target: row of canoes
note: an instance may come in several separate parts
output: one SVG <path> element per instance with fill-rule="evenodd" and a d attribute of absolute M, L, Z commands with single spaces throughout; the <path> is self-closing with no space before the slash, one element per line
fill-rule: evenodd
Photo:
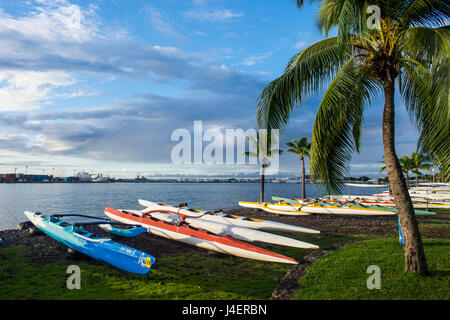
<path fill-rule="evenodd" d="M 297 264 L 294 259 L 256 246 L 248 242 L 260 242 L 306 249 L 318 249 L 316 245 L 287 237 L 273 234 L 266 231 L 316 233 L 320 231 L 273 221 L 217 212 L 213 212 L 189 208 L 185 205 L 175 206 L 142 200 L 138 202 L 146 208 L 142 210 L 120 210 L 108 207 L 103 211 L 108 218 L 95 218 L 103 221 L 96 223 L 71 224 L 62 220 L 63 215 L 46 216 L 36 212 L 24 212 L 28 219 L 43 232 L 77 251 L 126 271 L 141 274 L 147 273 L 155 261 L 154 257 L 144 252 L 113 241 L 111 237 L 103 237 L 87 231 L 82 227 L 87 224 L 97 224 L 111 235 L 118 236 L 134 237 L 146 232 L 162 237 L 213 251 L 245 258 L 271 262 Z M 239 206 L 261 209 L 269 213 L 291 215 L 332 214 L 371 215 L 393 215 L 397 213 L 395 207 L 369 199 L 339 200 L 326 199 L 320 200 L 313 200 L 281 198 L 274 197 L 272 202 L 265 203 L 240 201 Z M 433 214 L 435 213 L 416 209 L 415 214 Z M 129 226 L 117 228 L 116 225 Z"/>
<path fill-rule="evenodd" d="M 318 249 L 316 245 L 295 239 L 270 233 L 266 231 L 297 232 L 316 234 L 320 231 L 278 222 L 241 216 L 219 212 L 211 212 L 141 200 L 138 202 L 146 208 L 142 210 L 120 210 L 108 207 L 103 211 L 108 218 L 99 218 L 82 215 L 53 215 L 47 216 L 37 212 L 24 212 L 28 219 L 39 229 L 56 240 L 77 251 L 104 262 L 122 270 L 139 274 L 146 274 L 155 261 L 154 257 L 144 252 L 113 241 L 111 237 L 105 237 L 87 231 L 83 226 L 90 224 L 97 224 L 111 235 L 133 237 L 137 236 L 145 232 L 209 250 L 240 257 L 270 262 L 297 264 L 298 262 L 294 259 L 251 244 L 251 242 L 261 242 L 298 248 L 309 249 Z M 101 220 L 100 222 L 84 223 L 69 223 L 62 220 L 66 216 L 75 216 L 88 217 Z"/>
<path fill-rule="evenodd" d="M 380 205 L 374 202 L 370 203 L 365 203 L 354 201 L 339 201 L 315 199 L 294 199 L 277 197 L 273 197 L 271 202 L 256 202 L 240 201 L 239 205 L 243 207 L 259 209 L 271 213 L 286 215 L 299 215 L 322 214 L 333 214 L 356 215 L 394 215 L 398 213 L 394 206 Z M 415 214 L 423 214 L 421 215 L 435 214 L 434 212 L 415 209 Z"/>

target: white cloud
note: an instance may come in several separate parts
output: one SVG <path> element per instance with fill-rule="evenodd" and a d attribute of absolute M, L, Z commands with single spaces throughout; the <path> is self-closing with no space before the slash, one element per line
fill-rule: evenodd
<path fill-rule="evenodd" d="M 255 54 L 250 56 L 243 60 L 240 64 L 243 65 L 250 66 L 261 63 L 273 54 L 273 52 L 265 52 L 267 53 Z"/>
<path fill-rule="evenodd" d="M 305 41 L 300 41 L 296 43 L 295 43 L 293 47 L 296 49 L 301 49 L 305 47 L 307 46 L 305 45 L 309 44 Z"/>
<path fill-rule="evenodd" d="M 62 86 L 68 86 L 76 83 L 76 79 L 66 72 L 60 71 L 50 71 L 46 72 L 36 71 L 0 70 L 0 98 L 0 111 L 14 111 L 38 109 L 43 101 L 51 98 L 53 89 Z"/>
<path fill-rule="evenodd" d="M 95 17 L 95 6 L 90 6 L 86 9 L 63 0 L 52 1 L 44 0 L 38 0 L 30 3 L 34 5 L 25 15 L 18 17 L 12 17 L 0 9 L 0 34 L 7 35 L 2 38 L 3 44 L 0 48 L 0 56 L 5 62 L 0 72 L 0 111 L 9 111 L 31 110 L 40 108 L 41 104 L 47 104 L 49 99 L 55 97 L 55 89 L 76 84 L 78 79 L 69 72 L 60 70 L 39 70 L 33 64 L 43 56 L 48 55 L 75 58 L 83 56 L 80 50 L 74 50 L 76 44 L 87 42 L 99 37 L 98 32 L 98 23 Z M 28 61 L 30 67 L 22 66 L 22 61 Z M 82 95 L 83 91 L 78 90 L 77 95 Z"/>
<path fill-rule="evenodd" d="M 94 13 L 94 7 L 84 10 L 76 5 L 67 3 L 66 1 L 36 1 L 43 6 L 35 6 L 29 14 L 19 18 L 15 19 L 5 13 L 0 11 L 0 31 L 15 31 L 19 34 L 29 39 L 36 40 L 43 40 L 49 42 L 63 41 L 72 42 L 82 42 L 91 39 L 97 31 L 97 22 L 89 17 Z"/>
<path fill-rule="evenodd" d="M 240 12 L 233 12 L 227 9 L 219 10 L 215 9 L 210 11 L 200 10 L 190 10 L 185 12 L 184 15 L 186 18 L 195 20 L 204 21 L 217 22 L 221 22 L 229 20 L 235 18 L 239 18 L 244 17 L 244 14 Z"/>
<path fill-rule="evenodd" d="M 150 7 L 147 7 L 146 10 L 148 15 L 150 19 L 150 21 L 155 30 L 167 36 L 180 39 L 185 41 L 185 37 L 180 34 L 171 23 L 167 21 L 167 18 L 162 15 L 159 11 L 154 8 Z"/>

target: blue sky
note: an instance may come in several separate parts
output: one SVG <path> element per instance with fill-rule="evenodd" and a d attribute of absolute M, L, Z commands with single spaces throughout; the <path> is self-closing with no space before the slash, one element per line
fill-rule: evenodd
<path fill-rule="evenodd" d="M 300 11 L 291 0 L 275 1 L 180 0 L 148 1 L 101 0 L 95 1 L 37 0 L 0 0 L 0 166 L 0 173 L 13 172 L 15 167 L 21 173 L 27 165 L 29 172 L 42 173 L 43 168 L 48 174 L 54 167 L 56 175 L 69 175 L 76 171 L 102 172 L 118 177 L 133 177 L 138 173 L 152 175 L 176 174 L 211 175 L 256 174 L 256 166 L 196 165 L 173 165 L 169 154 L 176 143 L 170 141 L 171 133 L 178 128 L 191 129 L 195 120 L 202 120 L 204 128 L 243 128 L 255 128 L 255 114 L 257 98 L 265 84 L 281 74 L 288 60 L 300 50 L 324 37 L 315 26 L 316 7 L 308 4 Z M 376 175 L 383 152 L 381 136 L 382 99 L 366 110 L 364 146 L 360 154 L 353 157 L 351 173 Z M 289 125 L 281 139 L 282 145 L 294 137 L 311 136 L 316 110 L 321 98 L 317 96 L 301 107 L 292 115 Z M 401 100 L 397 99 L 397 150 L 399 155 L 410 154 L 416 148 L 417 132 L 411 123 Z M 280 176 L 296 175 L 299 170 L 299 161 L 293 154 L 283 154 L 280 160 Z"/>

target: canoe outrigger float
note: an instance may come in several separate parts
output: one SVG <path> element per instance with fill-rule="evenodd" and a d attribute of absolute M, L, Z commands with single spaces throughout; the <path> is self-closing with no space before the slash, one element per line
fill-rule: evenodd
<path fill-rule="evenodd" d="M 38 212 L 25 211 L 24 213 L 33 224 L 43 232 L 59 242 L 63 243 L 72 249 L 98 260 L 105 262 L 119 269 L 136 274 L 147 274 L 156 259 L 152 256 L 144 252 L 113 241 L 111 238 L 101 236 L 87 231 L 78 224 L 71 224 L 60 219 L 63 216 L 84 216 L 82 215 L 59 215 L 45 216 Z"/>
<path fill-rule="evenodd" d="M 170 206 L 165 206 L 165 211 L 152 210 L 148 208 L 143 210 L 119 210 L 107 207 L 104 212 L 110 219 L 127 224 L 140 225 L 148 230 L 149 233 L 169 239 L 174 240 L 206 249 L 235 256 L 263 261 L 294 264 L 299 263 L 291 258 L 247 243 L 242 241 L 261 241 L 296 247 L 312 249 L 318 248 L 318 246 L 297 240 L 270 234 L 265 232 L 208 221 L 193 217 L 180 216 L 176 213 L 170 212 Z"/>

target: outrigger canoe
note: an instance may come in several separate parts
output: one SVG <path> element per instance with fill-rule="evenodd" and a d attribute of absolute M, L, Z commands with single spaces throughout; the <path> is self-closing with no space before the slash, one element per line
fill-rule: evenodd
<path fill-rule="evenodd" d="M 375 200 L 368 198 L 365 196 L 352 196 L 351 200 L 337 197 L 335 198 L 331 197 L 329 198 L 327 197 L 320 200 L 329 203 L 344 203 L 353 202 L 359 204 L 365 205 L 366 206 L 370 206 L 374 205 L 384 207 L 395 207 L 396 203 L 391 200 Z M 416 209 L 450 209 L 450 203 L 440 202 L 417 202 L 413 200 L 413 207 Z M 306 199 L 297 199 L 295 200 L 302 201 Z"/>
<path fill-rule="evenodd" d="M 125 224 L 140 225 L 146 228 L 149 233 L 169 239 L 174 240 L 202 248 L 218 252 L 245 258 L 271 262 L 294 264 L 299 263 L 291 258 L 247 243 L 237 239 L 229 235 L 221 236 L 212 233 L 204 229 L 199 229 L 192 226 L 185 222 L 171 223 L 166 220 L 156 218 L 156 217 L 141 211 L 119 210 L 107 207 L 104 213 L 111 219 Z M 167 214 L 167 212 L 159 212 L 162 214 Z"/>
<path fill-rule="evenodd" d="M 303 227 L 267 220 L 261 219 L 257 219 L 238 215 L 228 214 L 221 212 L 210 212 L 194 209 L 188 209 L 192 217 L 194 212 L 198 212 L 198 219 L 210 221 L 235 226 L 259 230 L 273 231 L 292 232 L 298 232 L 316 234 L 320 233 L 320 231 Z M 144 200 L 139 200 L 139 203 L 148 208 L 141 211 L 147 213 L 152 211 L 157 212 L 163 212 L 179 214 L 179 207 L 172 206 L 165 204 L 157 203 Z M 301 214 L 307 215 L 305 212 Z M 247 202 L 251 204 L 253 203 Z"/>
<path fill-rule="evenodd" d="M 394 215 L 398 213 L 395 207 L 385 207 L 374 205 L 367 206 L 360 204 L 351 202 L 339 203 L 328 203 L 318 200 L 311 201 L 307 200 L 295 200 L 287 198 L 274 197 L 271 199 L 280 201 L 272 206 L 275 208 L 282 208 L 285 210 L 299 210 L 314 214 L 333 214 L 356 215 Z M 432 215 L 436 213 L 416 209 L 414 214 L 428 215 Z M 297 204 L 294 202 L 297 201 Z"/>
<path fill-rule="evenodd" d="M 62 221 L 58 216 L 47 216 L 37 212 L 25 211 L 26 217 L 38 228 L 43 232 L 54 239 L 66 245 L 72 249 L 93 258 L 109 264 L 121 270 L 137 274 L 147 274 L 154 263 L 156 259 L 152 256 L 141 251 L 113 241 L 111 238 L 101 236 L 87 231 L 82 227 Z"/>
<path fill-rule="evenodd" d="M 308 202 L 302 202 L 291 199 L 274 197 L 273 199 L 279 201 L 275 203 L 246 202 L 240 201 L 238 205 L 246 207 L 258 208 L 267 212 L 272 213 L 286 215 L 297 215 L 324 214 L 335 214 L 358 215 L 393 215 L 397 213 L 389 208 L 368 208 L 361 205 L 338 205 L 322 203 Z"/>
<path fill-rule="evenodd" d="M 238 204 L 243 207 L 249 208 L 260 209 L 266 212 L 277 214 L 286 215 L 291 215 L 295 216 L 304 215 L 310 215 L 310 213 L 305 212 L 301 210 L 296 210 L 292 207 L 288 208 L 284 208 L 274 207 L 272 203 L 268 202 L 268 203 L 257 202 L 239 201 Z"/>

